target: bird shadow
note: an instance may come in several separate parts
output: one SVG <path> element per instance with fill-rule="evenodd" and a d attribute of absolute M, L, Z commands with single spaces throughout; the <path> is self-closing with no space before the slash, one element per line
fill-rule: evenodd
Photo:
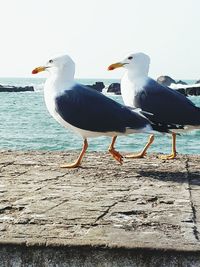
<path fill-rule="evenodd" d="M 196 185 L 200 186 L 200 173 L 197 171 L 192 171 L 188 173 L 182 172 L 176 171 L 178 172 L 171 171 L 163 172 L 165 171 L 147 170 L 146 170 L 137 171 L 137 173 L 143 177 L 151 178 L 157 180 L 163 181 L 166 182 L 185 183 L 192 185 Z"/>

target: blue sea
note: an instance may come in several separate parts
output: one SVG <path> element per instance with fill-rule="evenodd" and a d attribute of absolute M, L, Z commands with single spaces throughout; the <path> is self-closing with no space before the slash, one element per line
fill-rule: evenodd
<path fill-rule="evenodd" d="M 44 83 L 44 79 L 30 78 L 0 78 L 0 84 L 4 85 L 27 86 L 31 85 L 35 87 L 35 92 L 14 93 L 0 93 L 0 121 L 1 125 L 0 138 L 0 150 L 67 150 L 80 150 L 82 146 L 82 139 L 67 129 L 65 129 L 60 125 L 49 115 L 44 102 L 42 89 Z M 180 135 L 177 139 L 177 149 L 179 153 L 190 154 L 200 154 L 200 131 L 195 130 L 195 131 Z M 116 148 L 121 151 L 132 152 L 139 152 L 147 141 L 148 135 L 144 134 L 133 134 L 135 135 L 122 136 L 117 139 Z M 157 134 L 154 143 L 149 151 L 156 152 L 169 153 L 171 150 L 171 137 L 167 135 Z M 98 137 L 100 138 L 89 139 L 89 151 L 106 151 L 111 141 L 109 137 Z M 120 82 L 117 80 L 91 79 L 77 80 L 84 84 L 92 84 L 98 81 L 103 81 L 106 86 L 113 82 Z M 193 96 L 189 98 L 200 108 L 200 96 Z M 106 95 L 122 103 L 122 97 L 110 94 Z M 186 82 L 193 83 L 193 81 L 188 81 Z"/>

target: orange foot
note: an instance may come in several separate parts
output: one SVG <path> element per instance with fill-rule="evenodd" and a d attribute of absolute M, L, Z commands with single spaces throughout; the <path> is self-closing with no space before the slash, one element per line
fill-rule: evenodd
<path fill-rule="evenodd" d="M 147 153 L 140 153 L 136 154 L 130 154 L 125 156 L 125 158 L 135 159 L 144 158 L 145 157 Z"/>
<path fill-rule="evenodd" d="M 178 153 L 173 153 L 169 155 L 163 155 L 159 156 L 160 159 L 167 160 L 175 159 L 177 154 Z"/>
<path fill-rule="evenodd" d="M 114 149 L 109 149 L 109 153 L 113 156 L 113 158 L 119 162 L 121 164 L 123 164 L 123 157 L 119 152 Z"/>
<path fill-rule="evenodd" d="M 75 163 L 67 164 L 63 164 L 59 166 L 62 168 L 75 168 L 80 167 L 81 163 L 79 162 L 73 162 Z"/>

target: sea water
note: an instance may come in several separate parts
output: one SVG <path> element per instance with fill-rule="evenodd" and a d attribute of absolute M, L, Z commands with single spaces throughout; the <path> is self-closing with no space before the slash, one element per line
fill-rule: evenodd
<path fill-rule="evenodd" d="M 44 79 L 26 78 L 0 78 L 0 84 L 22 86 L 34 86 L 36 92 L 10 93 L 0 93 L 0 150 L 8 149 L 15 150 L 80 150 L 82 145 L 82 138 L 69 130 L 64 128 L 60 125 L 49 115 L 44 102 L 42 89 L 44 84 Z M 179 153 L 190 154 L 200 154 L 200 130 L 196 130 L 191 132 L 183 134 L 177 137 L 177 149 Z M 131 134 L 133 135 L 117 137 L 116 148 L 120 151 L 133 152 L 137 152 L 142 149 L 148 138 L 148 134 Z M 169 153 L 171 150 L 171 135 L 156 134 L 154 143 L 148 151 L 155 152 Z M 100 137 L 98 138 L 89 139 L 89 151 L 106 151 L 111 140 L 109 137 Z M 89 79 L 79 80 L 79 82 L 86 84 L 92 84 L 97 81 L 102 81 L 107 85 L 113 82 L 118 82 L 117 80 Z M 200 96 L 191 96 L 190 98 L 196 105 L 200 107 Z M 121 103 L 122 103 L 122 97 L 110 94 L 105 94 L 108 96 Z"/>

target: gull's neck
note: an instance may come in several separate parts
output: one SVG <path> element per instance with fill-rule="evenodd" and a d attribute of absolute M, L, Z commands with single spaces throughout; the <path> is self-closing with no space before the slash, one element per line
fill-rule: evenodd
<path fill-rule="evenodd" d="M 127 71 L 127 77 L 131 83 L 136 84 L 136 85 L 141 83 L 142 82 L 147 80 L 148 76 L 149 68 L 149 64 L 137 64 L 132 68 L 128 68 Z"/>
<path fill-rule="evenodd" d="M 61 94 L 65 91 L 71 89 L 75 82 L 74 79 L 74 69 L 69 70 L 71 69 L 61 68 L 63 69 L 55 69 L 51 71 L 50 70 L 50 75 L 47 79 L 45 83 L 44 89 L 44 93 L 46 94 L 50 94 L 51 96 L 55 97 Z"/>
<path fill-rule="evenodd" d="M 136 88 L 143 86 L 146 82 L 148 78 L 148 74 L 144 73 L 137 73 L 137 74 L 130 70 L 128 70 L 125 75 L 126 77 L 126 79 L 128 79 L 130 83 L 134 85 L 135 89 Z"/>
<path fill-rule="evenodd" d="M 121 81 L 121 92 L 123 100 L 125 104 L 126 105 L 132 107 L 136 107 L 135 100 L 136 95 L 140 93 L 142 91 L 148 80 L 148 71 L 143 71 L 131 69 L 127 69 Z"/>
<path fill-rule="evenodd" d="M 130 71 L 126 71 L 121 81 L 121 92 L 123 100 L 126 106 L 135 107 L 135 96 L 142 91 L 147 82 L 148 76 L 146 75 L 132 75 L 134 74 Z"/>

